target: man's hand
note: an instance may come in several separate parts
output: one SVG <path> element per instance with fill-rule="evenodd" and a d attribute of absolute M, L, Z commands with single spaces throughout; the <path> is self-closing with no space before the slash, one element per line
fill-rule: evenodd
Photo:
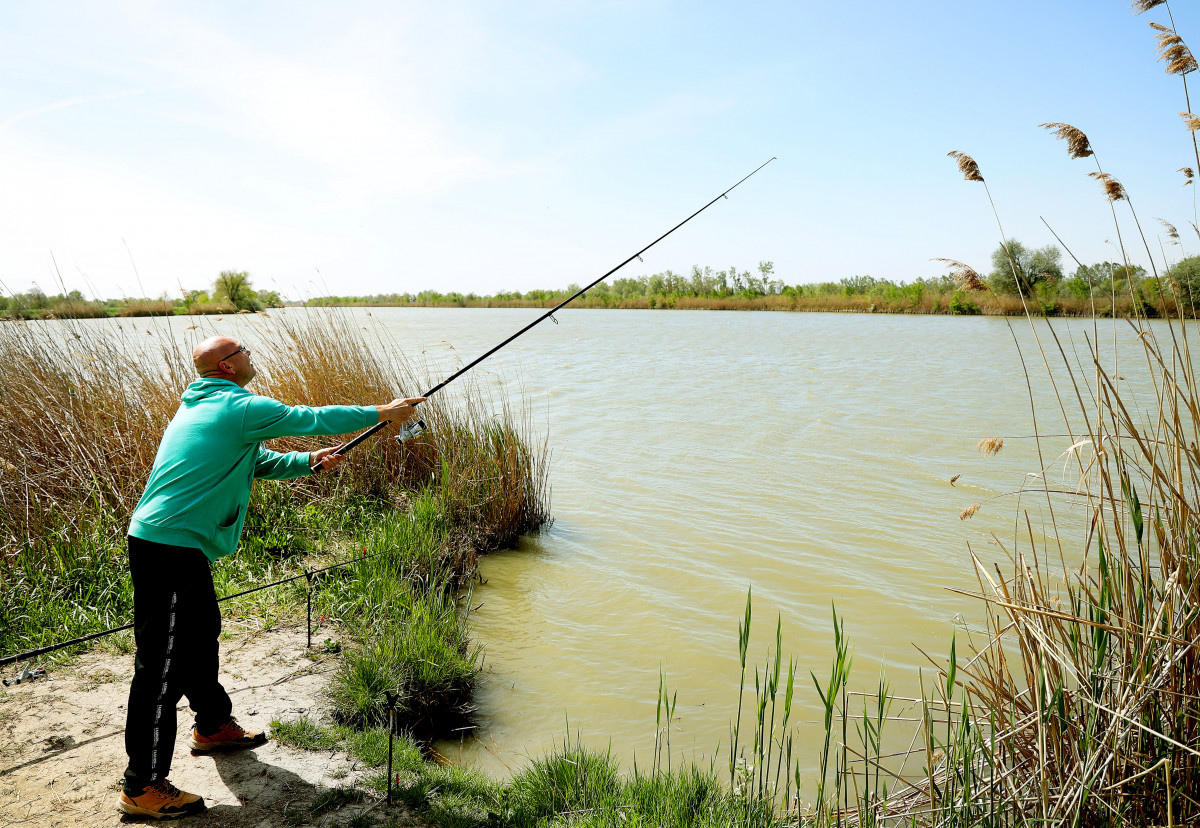
<path fill-rule="evenodd" d="M 310 468 L 314 474 L 330 470 L 334 468 L 345 460 L 345 456 L 336 453 L 341 446 L 329 447 L 310 452 L 309 459 Z"/>
<path fill-rule="evenodd" d="M 414 406 L 425 401 L 426 397 L 414 397 L 405 399 L 396 399 L 387 404 L 376 406 L 381 422 L 403 422 L 413 418 L 416 413 Z"/>

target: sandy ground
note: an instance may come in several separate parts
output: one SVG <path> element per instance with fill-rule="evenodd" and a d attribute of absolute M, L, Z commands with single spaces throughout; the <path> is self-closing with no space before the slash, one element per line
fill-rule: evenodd
<path fill-rule="evenodd" d="M 125 762 L 123 727 L 133 656 L 99 653 L 86 656 L 67 668 L 50 668 L 48 678 L 0 689 L 0 826 L 104 826 L 143 821 L 118 814 L 116 803 Z M 170 778 L 180 788 L 203 796 L 210 809 L 206 814 L 163 824 L 257 828 L 291 825 L 342 825 L 363 811 L 372 824 L 412 822 L 398 805 L 390 809 L 369 799 L 331 814 L 309 817 L 307 807 L 324 789 L 350 784 L 364 772 L 343 753 L 299 751 L 273 742 L 249 751 L 193 756 L 187 745 L 193 716 L 183 701 L 179 709 L 179 728 Z M 234 628 L 232 637 L 221 642 L 222 682 L 234 701 L 234 713 L 246 728 L 268 730 L 271 721 L 305 714 L 320 722 L 329 711 L 323 693 L 335 661 L 331 655 L 312 661 L 306 653 L 303 629 L 290 626 L 263 632 Z M 4 676 L 11 679 L 20 671 L 10 666 Z M 308 821 L 296 821 L 298 812 Z"/>

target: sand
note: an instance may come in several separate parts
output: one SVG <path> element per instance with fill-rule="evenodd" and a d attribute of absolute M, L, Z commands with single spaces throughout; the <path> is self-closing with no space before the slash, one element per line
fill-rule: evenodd
<path fill-rule="evenodd" d="M 46 678 L 0 689 L 0 826 L 109 826 L 125 822 L 158 822 L 124 817 L 115 809 L 125 764 L 123 733 L 129 679 L 133 668 L 133 656 L 99 652 L 83 656 L 68 667 L 50 667 Z M 310 816 L 307 806 L 326 789 L 351 784 L 366 772 L 344 753 L 301 751 L 274 743 L 239 752 L 192 755 L 188 742 L 193 717 L 184 700 L 178 709 L 179 726 L 170 780 L 180 788 L 203 796 L 210 809 L 204 814 L 163 824 L 257 828 L 303 824 L 342 824 L 363 812 L 372 824 L 413 822 L 400 806 L 387 807 L 370 796 L 331 815 Z M 244 727 L 269 731 L 270 721 L 306 715 L 317 721 L 327 720 L 330 707 L 323 694 L 336 661 L 333 655 L 308 656 L 303 629 L 287 625 L 264 631 L 226 625 L 232 632 L 221 644 L 222 682 L 234 701 L 234 713 Z M 20 670 L 9 666 L 3 676 L 11 680 Z"/>

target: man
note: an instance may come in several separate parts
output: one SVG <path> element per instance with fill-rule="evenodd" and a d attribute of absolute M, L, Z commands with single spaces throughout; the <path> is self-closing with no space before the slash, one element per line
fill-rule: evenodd
<path fill-rule="evenodd" d="M 381 406 L 294 407 L 244 390 L 256 374 L 249 349 L 229 337 L 211 337 L 195 348 L 192 360 L 201 378 L 184 390 L 182 404 L 164 433 L 146 488 L 132 516 L 128 534 L 129 565 L 134 587 L 135 670 L 129 694 L 125 740 L 129 762 L 118 807 L 124 813 L 153 818 L 181 817 L 206 810 L 203 798 L 177 789 L 168 780 L 176 731 L 176 705 L 184 694 L 196 716 L 190 746 L 197 751 L 246 748 L 267 742 L 265 733 L 245 730 L 232 716 L 232 702 L 218 680 L 218 637 L 222 624 L 208 564 L 235 551 L 245 518 L 254 478 L 289 479 L 336 467 L 343 459 L 332 446 L 312 452 L 279 453 L 263 448 L 260 442 L 278 437 L 340 434 L 363 429 L 382 421 L 407 421 L 423 397 L 396 400 Z"/>

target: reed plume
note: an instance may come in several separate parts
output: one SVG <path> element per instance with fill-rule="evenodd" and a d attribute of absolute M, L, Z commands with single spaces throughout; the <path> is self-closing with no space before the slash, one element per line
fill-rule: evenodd
<path fill-rule="evenodd" d="M 1176 227 L 1165 219 L 1160 218 L 1156 219 L 1163 225 L 1169 239 L 1178 245 L 1180 242 L 1180 238 Z"/>
<path fill-rule="evenodd" d="M 1003 447 L 1004 441 L 1002 437 L 995 437 L 991 438 L 982 438 L 977 444 L 977 449 L 981 451 L 985 457 L 997 455 Z"/>
<path fill-rule="evenodd" d="M 1184 173 L 1185 178 L 1184 187 L 1194 182 L 1195 172 L 1193 168 L 1186 166 L 1179 168 L 1178 172 Z"/>
<path fill-rule="evenodd" d="M 1072 125 L 1056 122 L 1039 124 L 1041 128 L 1054 131 L 1056 139 L 1066 140 L 1068 144 L 1068 152 L 1070 157 L 1074 159 L 1090 157 L 1094 154 L 1086 134 Z"/>
<path fill-rule="evenodd" d="M 1159 59 L 1167 65 L 1165 71 L 1169 74 L 1185 75 L 1197 70 L 1197 62 L 1181 37 L 1172 29 L 1154 22 L 1148 23 L 1157 33 L 1156 37 Z"/>
<path fill-rule="evenodd" d="M 981 504 L 976 503 L 962 510 L 960 514 L 960 520 L 967 520 L 974 516 L 980 508 Z"/>
<path fill-rule="evenodd" d="M 1200 131 L 1200 117 L 1190 112 L 1179 112 L 1180 117 L 1184 119 L 1185 124 L 1185 128 L 1192 132 Z"/>
<path fill-rule="evenodd" d="M 1135 13 L 1139 14 L 1150 10 L 1158 6 L 1166 3 L 1166 0 L 1134 0 L 1131 6 Z"/>
<path fill-rule="evenodd" d="M 939 261 L 947 264 L 953 273 L 956 284 L 963 290 L 980 291 L 988 291 L 989 287 L 977 271 L 964 263 L 953 259 L 943 258 L 935 258 L 931 261 Z"/>
<path fill-rule="evenodd" d="M 980 172 L 977 164 L 974 159 L 962 152 L 955 150 L 947 153 L 947 156 L 955 158 L 958 166 L 959 171 L 963 173 L 965 180 L 971 181 L 984 182 L 984 178 Z"/>
<path fill-rule="evenodd" d="M 1107 200 L 1113 202 L 1123 200 L 1127 200 L 1127 194 L 1124 188 L 1117 179 L 1109 173 L 1103 172 L 1089 172 L 1089 176 L 1101 182 L 1104 189 Z"/>

